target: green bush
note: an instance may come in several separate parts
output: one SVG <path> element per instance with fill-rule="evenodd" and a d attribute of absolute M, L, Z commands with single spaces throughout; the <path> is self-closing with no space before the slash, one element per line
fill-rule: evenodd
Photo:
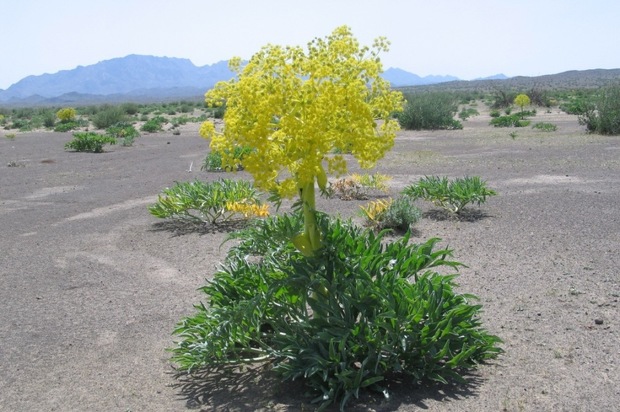
<path fill-rule="evenodd" d="M 557 126 L 555 124 L 543 122 L 538 122 L 532 126 L 532 128 L 546 132 L 550 132 L 555 131 L 557 130 Z"/>
<path fill-rule="evenodd" d="M 413 199 L 420 198 L 431 202 L 435 205 L 455 214 L 460 214 L 467 205 L 473 203 L 481 204 L 485 202 L 487 197 L 494 196 L 498 193 L 486 187 L 486 182 L 477 176 L 461 178 L 450 180 L 446 177 L 430 176 L 425 176 L 416 183 L 408 186 L 403 190 L 403 194 L 409 196 Z"/>
<path fill-rule="evenodd" d="M 158 132 L 162 130 L 163 124 L 167 123 L 166 119 L 164 117 L 160 116 L 155 116 L 155 117 L 149 120 L 145 123 L 142 126 L 140 130 L 145 132 L 154 133 Z"/>
<path fill-rule="evenodd" d="M 132 146 L 135 139 L 137 137 L 140 135 L 139 133 L 132 124 L 123 122 L 124 123 L 119 123 L 106 129 L 106 134 L 113 137 L 117 139 L 122 139 L 122 146 Z"/>
<path fill-rule="evenodd" d="M 586 126 L 587 131 L 604 135 L 620 135 L 620 86 L 614 86 L 602 90 L 600 95 L 593 99 L 593 103 L 585 105 L 583 112 L 579 116 L 579 123 Z"/>
<path fill-rule="evenodd" d="M 99 153 L 103 152 L 103 146 L 106 144 L 115 145 L 117 140 L 112 137 L 102 135 L 92 132 L 79 132 L 73 134 L 73 140 L 65 144 L 65 150 L 69 149 L 80 152 L 88 152 Z"/>
<path fill-rule="evenodd" d="M 490 124 L 496 127 L 525 127 L 530 124 L 530 120 L 523 120 L 521 113 L 509 115 L 496 117 L 491 119 Z"/>
<path fill-rule="evenodd" d="M 259 193 L 250 182 L 242 180 L 221 179 L 213 182 L 177 182 L 173 187 L 164 189 L 157 202 L 147 208 L 154 217 L 199 223 L 207 223 L 215 225 L 227 222 L 238 216 L 240 211 L 250 211 L 252 215 L 261 215 L 260 210 L 265 210 L 262 206 Z M 237 206 L 247 204 L 247 208 Z"/>
<path fill-rule="evenodd" d="M 414 130 L 462 129 L 462 124 L 454 118 L 458 109 L 458 101 L 457 96 L 449 93 L 439 92 L 433 92 L 431 93 L 409 94 L 405 96 L 407 101 L 404 110 L 397 115 L 400 125 L 405 129 Z"/>
<path fill-rule="evenodd" d="M 62 122 L 58 124 L 54 127 L 54 131 L 57 132 L 66 132 L 77 129 L 79 126 L 77 122 L 71 121 L 73 122 Z"/>
<path fill-rule="evenodd" d="M 479 115 L 479 113 L 476 109 L 472 108 L 464 108 L 459 112 L 458 116 L 461 120 L 465 121 L 466 120 L 470 117 Z"/>
<path fill-rule="evenodd" d="M 140 108 L 138 104 L 129 102 L 130 103 L 125 103 L 121 105 L 121 109 L 123 110 L 125 114 L 133 116 L 139 112 Z"/>
<path fill-rule="evenodd" d="M 499 109 L 511 107 L 517 94 L 516 92 L 497 89 L 494 92 L 492 97 L 493 101 L 490 107 L 494 109 Z"/>
<path fill-rule="evenodd" d="M 313 257 L 304 257 L 290 242 L 290 235 L 301 229 L 303 224 L 298 216 L 285 215 L 259 221 L 248 229 L 233 235 L 240 243 L 232 248 L 212 280 L 200 290 L 207 295 L 208 305 L 198 303 L 195 315 L 183 319 L 173 332 L 181 339 L 172 350 L 174 361 L 184 370 L 227 367 L 267 361 L 283 380 L 301 379 L 313 392 L 320 411 L 334 403 L 339 403 L 341 410 L 363 390 L 373 390 L 388 396 L 389 379 L 393 378 L 414 383 L 426 380 L 444 383 L 462 379 L 462 375 L 479 363 L 498 356 L 500 339 L 484 330 L 479 319 L 480 305 L 472 303 L 477 297 L 456 293 L 455 274 L 444 275 L 434 271 L 440 268 L 454 270 L 462 264 L 450 260 L 451 250 L 436 250 L 437 238 L 418 245 L 410 243 L 409 233 L 395 242 L 386 242 L 382 235 L 321 215 L 319 220 L 324 236 L 322 249 Z M 261 259 L 247 259 L 253 255 Z"/>
<path fill-rule="evenodd" d="M 106 106 L 98 111 L 92 118 L 92 122 L 96 129 L 106 129 L 114 125 L 125 121 L 125 112 L 122 107 L 118 106 Z"/>
<path fill-rule="evenodd" d="M 56 115 L 51 111 L 47 111 L 41 114 L 41 115 L 43 123 L 43 126 L 47 128 L 52 128 L 55 126 L 56 122 Z"/>

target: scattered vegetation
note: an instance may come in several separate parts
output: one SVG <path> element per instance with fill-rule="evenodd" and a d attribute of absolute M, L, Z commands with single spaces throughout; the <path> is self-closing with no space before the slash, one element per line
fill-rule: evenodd
<path fill-rule="evenodd" d="M 65 144 L 65 150 L 72 150 L 80 152 L 87 152 L 100 153 L 104 151 L 103 148 L 106 144 L 112 145 L 116 144 L 116 139 L 112 137 L 99 134 L 92 132 L 77 132 L 73 134 L 73 140 Z"/>
<path fill-rule="evenodd" d="M 477 176 L 458 178 L 451 180 L 446 177 L 430 176 L 426 176 L 415 183 L 408 186 L 403 190 L 403 194 L 409 196 L 413 199 L 423 199 L 454 214 L 460 214 L 467 205 L 475 203 L 478 205 L 485 203 L 487 198 L 498 194 L 495 191 L 486 187 L 486 182 Z"/>
<path fill-rule="evenodd" d="M 543 122 L 539 122 L 537 123 L 536 123 L 532 126 L 533 128 L 541 131 L 548 132 L 556 131 L 557 129 L 557 125 L 551 123 Z"/>
<path fill-rule="evenodd" d="M 145 122 L 139 130 L 144 131 L 150 133 L 155 133 L 160 131 L 163 129 L 163 125 L 168 122 L 167 121 L 163 116 L 156 116 L 156 117 L 149 119 L 146 123 Z"/>

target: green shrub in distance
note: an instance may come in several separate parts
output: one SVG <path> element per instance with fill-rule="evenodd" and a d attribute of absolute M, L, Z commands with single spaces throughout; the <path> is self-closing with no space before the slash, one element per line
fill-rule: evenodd
<path fill-rule="evenodd" d="M 139 133 L 132 124 L 123 122 L 125 123 L 119 123 L 106 129 L 106 134 L 113 137 L 117 139 L 122 139 L 121 146 L 132 146 L 135 139 L 137 137 L 140 135 Z"/>
<path fill-rule="evenodd" d="M 116 140 L 113 137 L 101 135 L 93 132 L 78 132 L 73 134 L 73 140 L 65 144 L 65 150 L 72 150 L 80 152 L 88 152 L 99 153 L 103 152 L 104 145 L 108 144 L 112 145 L 116 144 Z"/>
<path fill-rule="evenodd" d="M 397 115 L 401 127 L 408 130 L 417 130 L 462 129 L 462 124 L 454 118 L 458 109 L 458 100 L 457 96 L 449 93 L 439 92 L 409 94 L 405 95 L 407 102 L 403 111 Z"/>
<path fill-rule="evenodd" d="M 69 122 L 62 122 L 58 124 L 54 127 L 54 131 L 57 132 L 66 132 L 77 129 L 79 126 L 77 122 L 73 121 Z"/>
<path fill-rule="evenodd" d="M 409 234 L 394 242 L 386 242 L 383 234 L 322 215 L 318 217 L 324 244 L 314 257 L 305 257 L 290 243 L 290 235 L 304 227 L 299 215 L 284 215 L 258 221 L 247 229 L 232 235 L 240 243 L 230 249 L 224 262 L 209 283 L 201 289 L 208 303 L 195 305 L 195 314 L 180 321 L 174 332 L 180 340 L 172 350 L 174 361 L 184 370 L 235 368 L 245 364 L 267 363 L 284 380 L 300 379 L 312 390 L 314 403 L 322 410 L 336 402 L 342 411 L 353 397 L 358 397 L 362 391 L 370 391 L 389 396 L 390 377 L 397 376 L 404 381 L 415 382 L 426 380 L 444 383 L 461 380 L 464 373 L 478 364 L 499 354 L 501 340 L 482 328 L 475 296 L 457 293 L 454 272 L 461 264 L 450 260 L 452 251 L 436 248 L 438 238 L 419 244 L 411 244 Z M 439 274 L 440 269 L 449 270 L 450 274 Z M 247 259 L 256 255 L 261 259 Z"/>
<path fill-rule="evenodd" d="M 121 122 L 125 121 L 125 111 L 119 106 L 106 106 L 98 111 L 92 118 L 92 122 L 96 129 L 105 129 Z"/>
<path fill-rule="evenodd" d="M 435 205 L 455 214 L 460 214 L 467 205 L 475 203 L 479 205 L 486 202 L 487 197 L 494 196 L 498 194 L 493 190 L 486 187 L 486 182 L 477 176 L 458 178 L 450 180 L 446 177 L 430 176 L 426 176 L 415 183 L 404 188 L 403 194 L 414 199 L 420 198 L 431 202 Z"/>
<path fill-rule="evenodd" d="M 160 116 L 155 116 L 154 118 L 150 119 L 145 123 L 144 123 L 140 129 L 142 131 L 144 131 L 150 133 L 155 133 L 161 131 L 163 127 L 163 124 L 167 123 L 166 119 L 164 117 Z"/>
<path fill-rule="evenodd" d="M 579 116 L 579 123 L 586 126 L 587 131 L 604 135 L 620 135 L 620 86 L 614 86 L 603 89 L 598 97 L 593 98 L 592 102 L 584 105 L 583 112 Z"/>
<path fill-rule="evenodd" d="M 557 126 L 555 124 L 543 122 L 538 122 L 532 126 L 532 128 L 546 132 L 550 132 L 555 131 L 557 130 Z"/>
<path fill-rule="evenodd" d="M 520 113 L 519 114 L 515 114 L 503 116 L 496 117 L 491 119 L 490 124 L 496 127 L 525 127 L 530 124 L 530 120 L 523 120 Z"/>
<path fill-rule="evenodd" d="M 466 120 L 470 117 L 479 115 L 479 113 L 476 109 L 472 108 L 464 108 L 459 112 L 458 116 L 461 120 L 465 121 Z"/>
<path fill-rule="evenodd" d="M 213 182 L 194 181 L 190 182 L 178 182 L 172 187 L 164 189 L 158 198 L 158 202 L 148 207 L 150 213 L 155 217 L 197 223 L 207 223 L 215 225 L 228 221 L 239 214 L 231 207 L 231 204 L 240 203 L 251 205 L 261 205 L 260 194 L 249 181 L 242 180 L 223 179 Z"/>

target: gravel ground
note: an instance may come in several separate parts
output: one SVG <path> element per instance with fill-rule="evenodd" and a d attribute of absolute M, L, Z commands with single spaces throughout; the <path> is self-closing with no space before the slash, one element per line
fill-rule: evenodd
<path fill-rule="evenodd" d="M 0 279 L 0 410 L 5 411 L 272 411 L 312 411 L 298 383 L 278 385 L 269 374 L 254 370 L 234 375 L 204 376 L 200 379 L 175 376 L 166 348 L 172 346 L 174 325 L 202 298 L 196 289 L 204 284 L 226 252 L 225 233 L 215 230 L 181 233 L 170 231 L 145 210 L 163 188 L 177 181 L 219 178 L 223 176 L 199 170 L 209 144 L 197 135 L 197 125 L 187 125 L 179 137 L 167 132 L 139 137 L 133 147 L 112 146 L 104 154 L 67 153 L 62 146 L 72 137 L 69 133 L 31 132 L 9 139 L 0 131 Z M 547 133 L 530 129 L 498 129 L 490 127 L 485 113 L 466 122 L 463 131 L 400 132 L 394 149 L 378 166 L 377 171 L 391 175 L 393 194 L 423 175 L 481 176 L 500 193 L 464 220 L 444 219 L 430 205 L 419 203 L 425 217 L 416 225 L 416 240 L 440 237 L 469 268 L 461 270 L 459 291 L 479 295 L 485 328 L 504 339 L 504 354 L 494 362 L 480 367 L 465 386 L 418 386 L 394 383 L 390 400 L 364 395 L 350 410 L 365 411 L 615 411 L 620 406 L 620 323 L 618 317 L 620 293 L 620 138 L 586 135 L 576 119 L 555 110 L 532 119 L 558 124 L 558 131 Z M 360 201 L 321 200 L 318 208 L 355 218 Z"/>

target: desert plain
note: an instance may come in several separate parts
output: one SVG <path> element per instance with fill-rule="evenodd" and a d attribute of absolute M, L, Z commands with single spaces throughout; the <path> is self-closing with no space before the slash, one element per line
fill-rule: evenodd
<path fill-rule="evenodd" d="M 199 170 L 210 146 L 198 134 L 198 124 L 187 124 L 177 136 L 168 131 L 140 136 L 132 147 L 108 146 L 103 154 L 77 153 L 63 150 L 72 133 L 26 132 L 9 139 L 0 130 L 0 411 L 312 411 L 300 382 L 278 384 L 268 371 L 252 370 L 225 376 L 178 376 L 166 350 L 175 342 L 172 332 L 179 319 L 192 313 L 192 305 L 206 299 L 197 289 L 211 276 L 227 251 L 227 231 L 212 227 L 186 231 L 163 223 L 148 213 L 147 206 L 155 202 L 160 191 L 178 181 L 219 179 L 225 175 Z M 553 133 L 528 128 L 492 128 L 487 111 L 466 121 L 461 131 L 399 131 L 394 148 L 373 170 L 391 176 L 391 195 L 425 175 L 480 176 L 499 193 L 461 219 L 447 218 L 432 205 L 419 201 L 424 216 L 414 227 L 414 242 L 438 236 L 467 267 L 460 270 L 459 292 L 477 294 L 483 307 L 483 327 L 502 338 L 504 354 L 470 374 L 467 385 L 421 385 L 393 382 L 389 399 L 365 393 L 351 404 L 351 411 L 619 411 L 620 405 L 620 138 L 586 133 L 575 117 L 555 109 L 540 109 L 533 119 L 558 125 Z M 363 201 L 320 199 L 318 209 L 363 223 L 358 212 Z M 242 172 L 225 177 L 251 178 Z"/>

